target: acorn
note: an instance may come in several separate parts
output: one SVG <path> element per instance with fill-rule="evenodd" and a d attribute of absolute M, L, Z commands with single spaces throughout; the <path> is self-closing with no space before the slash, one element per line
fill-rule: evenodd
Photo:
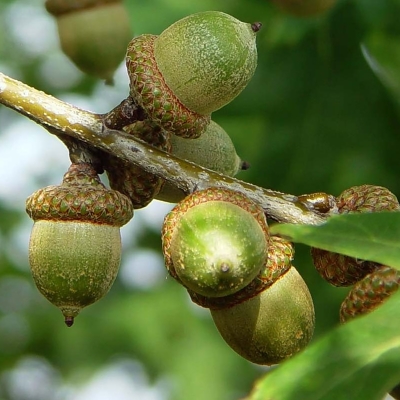
<path fill-rule="evenodd" d="M 130 24 L 129 15 L 122 0 L 82 0 L 78 1 L 64 0 L 46 0 L 46 10 L 56 17 L 61 49 L 79 69 L 85 73 L 104 80 L 108 83 L 112 83 L 114 72 L 124 59 L 127 46 L 133 35 Z"/>
<path fill-rule="evenodd" d="M 314 265 L 322 277 L 334 286 L 351 286 L 376 269 L 380 265 L 373 262 L 358 259 L 316 248 L 311 248 L 311 254 Z M 400 211 L 400 206 L 396 196 L 384 187 L 371 185 L 363 185 L 350 188 L 342 192 L 336 200 L 339 214 L 389 211 Z"/>
<path fill-rule="evenodd" d="M 184 286 L 194 292 L 207 297 L 223 297 L 238 291 L 250 283 L 257 275 L 265 263 L 268 249 L 269 231 L 263 209 L 244 195 L 235 191 L 213 187 L 202 191 L 195 192 L 176 205 L 172 211 L 165 217 L 162 233 L 162 242 L 165 264 L 171 276 Z"/>
<path fill-rule="evenodd" d="M 159 193 L 164 181 L 160 178 L 134 165 L 128 163 L 110 154 L 105 154 L 103 158 L 103 164 L 107 174 L 111 188 L 129 197 L 132 202 L 134 209 L 139 209 L 148 205 L 155 197 Z M 123 128 L 124 131 L 146 142 L 159 149 L 169 152 L 171 151 L 170 134 L 157 125 L 148 120 L 136 122 Z"/>
<path fill-rule="evenodd" d="M 314 16 L 322 14 L 326 12 L 330 9 L 336 4 L 336 0 L 271 0 L 274 4 L 284 12 L 298 17 L 305 17 Z"/>
<path fill-rule="evenodd" d="M 214 322 L 219 332 L 228 345 L 241 356 L 253 363 L 264 365 L 276 364 L 296 354 L 307 346 L 313 335 L 315 324 L 315 316 L 313 303 L 311 295 L 306 284 L 293 265 L 290 269 L 281 275 L 269 286 L 257 295 L 236 305 L 226 308 L 210 310 Z"/>
<path fill-rule="evenodd" d="M 193 14 L 174 23 L 158 36 L 147 34 L 135 38 L 129 43 L 126 60 L 127 68 L 130 79 L 130 94 L 147 113 L 150 120 L 179 136 L 194 138 L 200 136 L 205 130 L 210 121 L 210 114 L 231 101 L 244 89 L 254 73 L 257 64 L 256 33 L 261 27 L 260 23 L 250 24 L 242 22 L 227 14 L 215 10 Z"/>
<path fill-rule="evenodd" d="M 83 163 L 72 164 L 64 176 L 62 184 L 58 186 L 49 186 L 34 192 L 26 201 L 26 212 L 34 221 L 29 244 L 29 261 L 33 278 L 38 289 L 49 301 L 60 309 L 64 316 L 66 325 L 71 326 L 81 309 L 102 298 L 109 290 L 116 277 L 119 268 L 121 253 L 120 227 L 128 222 L 133 217 L 133 210 L 130 200 L 119 192 L 106 189 L 99 179 L 91 165 Z"/>
<path fill-rule="evenodd" d="M 360 315 L 367 314 L 375 309 L 389 298 L 392 294 L 398 290 L 400 282 L 400 271 L 390 267 L 381 265 L 376 267 L 374 271 L 367 275 L 361 280 L 355 284 L 342 303 L 340 310 L 340 320 L 342 324 Z"/>
<path fill-rule="evenodd" d="M 188 289 L 188 292 L 193 302 L 202 307 L 208 308 L 212 310 L 216 310 L 228 308 L 237 305 L 256 296 L 271 286 L 279 277 L 287 272 L 292 266 L 292 262 L 294 258 L 294 248 L 292 243 L 278 236 L 270 236 L 268 244 L 268 251 L 266 261 L 257 276 L 246 286 L 242 289 L 232 294 L 222 297 L 207 297 L 199 294 Z"/>
<path fill-rule="evenodd" d="M 243 169 L 243 162 L 237 154 L 233 143 L 227 132 L 218 124 L 211 120 L 204 133 L 198 138 L 189 140 L 175 135 L 171 135 L 171 148 L 170 152 L 174 155 L 182 159 L 193 162 L 199 165 L 228 176 L 235 176 L 239 171 Z M 165 181 L 160 191 L 155 198 L 167 202 L 177 203 L 185 198 L 185 193 L 174 186 Z"/>
<path fill-rule="evenodd" d="M 255 279 L 247 286 L 241 290 L 226 297 L 212 298 L 207 298 L 189 291 L 192 300 L 197 304 L 209 308 L 214 322 L 222 337 L 233 350 L 246 359 L 256 364 L 267 365 L 276 364 L 290 357 L 306 347 L 312 337 L 315 323 L 314 307 L 310 293 L 304 281 L 292 265 L 294 250 L 292 243 L 277 236 L 270 236 L 267 261 Z"/>

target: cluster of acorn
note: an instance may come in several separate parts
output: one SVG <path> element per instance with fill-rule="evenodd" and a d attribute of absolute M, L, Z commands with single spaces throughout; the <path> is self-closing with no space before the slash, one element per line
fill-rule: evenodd
<path fill-rule="evenodd" d="M 104 155 L 103 165 L 108 174 L 111 190 L 102 184 L 93 166 L 83 162 L 72 163 L 60 186 L 50 186 L 36 192 L 27 199 L 27 212 L 35 222 L 32 230 L 29 253 L 31 268 L 36 285 L 43 295 L 63 312 L 67 326 L 71 326 L 81 309 L 103 297 L 109 290 L 118 272 L 121 254 L 120 228 L 132 218 L 133 210 L 145 206 L 154 198 L 179 203 L 165 218 L 162 233 L 163 252 L 168 273 L 185 288 L 194 302 L 209 309 L 216 326 L 227 343 L 244 358 L 259 364 L 275 364 L 295 354 L 310 342 L 314 328 L 314 309 L 311 296 L 307 286 L 292 264 L 294 253 L 293 245 L 282 238 L 270 235 L 264 210 L 245 196 L 232 190 L 212 188 L 196 192 L 188 196 L 156 177 L 109 155 Z M 130 99 L 143 110 L 145 117 L 122 128 L 126 131 L 157 147 L 226 175 L 235 175 L 243 166 L 227 133 L 211 119 L 211 113 L 228 103 L 242 91 L 253 75 L 257 61 L 255 35 L 261 24 L 246 24 L 222 12 L 205 12 L 189 16 L 172 25 L 159 35 L 140 35 L 129 43 L 126 59 L 130 80 Z M 341 315 L 343 321 L 380 303 L 398 287 L 398 275 L 392 269 L 313 248 L 312 253 L 315 265 L 325 279 L 336 285 L 351 285 L 358 282 L 343 304 Z M 399 210 L 397 199 L 385 189 L 371 186 L 362 186 L 345 191 L 336 201 L 340 213 Z"/>

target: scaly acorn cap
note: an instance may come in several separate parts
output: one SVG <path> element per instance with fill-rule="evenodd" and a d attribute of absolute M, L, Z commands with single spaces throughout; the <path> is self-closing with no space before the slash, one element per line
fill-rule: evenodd
<path fill-rule="evenodd" d="M 171 135 L 171 153 L 179 158 L 193 162 L 204 167 L 228 176 L 235 176 L 242 168 L 243 163 L 237 153 L 234 145 L 228 133 L 218 124 L 211 120 L 205 131 L 199 138 L 193 139 L 187 139 L 179 137 L 175 135 Z M 165 181 L 156 197 L 159 200 L 173 203 L 177 203 L 183 199 L 185 195 L 182 191 Z"/>
<path fill-rule="evenodd" d="M 150 120 L 157 124 L 165 130 L 186 138 L 192 138 L 199 137 L 205 130 L 210 121 L 210 115 L 201 115 L 190 110 L 177 100 L 176 96 L 167 85 L 162 75 L 159 71 L 154 56 L 154 42 L 157 36 L 148 34 L 143 34 L 131 40 L 128 46 L 126 57 L 126 64 L 128 73 L 130 80 L 130 95 L 146 112 Z"/>
<path fill-rule="evenodd" d="M 338 196 L 337 201 L 338 210 L 340 214 L 351 213 L 379 212 L 382 211 L 400 211 L 400 206 L 397 197 L 385 187 L 370 185 L 361 185 L 352 187 L 344 191 Z"/>
<path fill-rule="evenodd" d="M 231 307 L 246 301 L 267 289 L 282 275 L 288 271 L 292 266 L 292 262 L 294 258 L 294 248 L 292 243 L 278 236 L 271 236 L 268 245 L 268 253 L 266 262 L 256 277 L 246 286 L 242 289 L 230 295 L 222 297 L 207 297 L 199 294 L 188 289 L 188 292 L 193 302 L 203 307 L 217 310 Z"/>
<path fill-rule="evenodd" d="M 277 280 L 258 295 L 232 307 L 220 309 L 211 309 L 210 312 L 216 326 L 222 337 L 231 348 L 241 356 L 253 363 L 264 365 L 270 365 L 279 363 L 284 360 L 291 357 L 306 347 L 312 338 L 315 325 L 315 318 L 314 307 L 311 295 L 305 282 L 295 268 L 291 267 L 288 271 L 280 276 Z"/>
<path fill-rule="evenodd" d="M 64 176 L 62 185 L 46 187 L 35 192 L 26 201 L 26 212 L 34 221 L 29 246 L 29 261 L 33 277 L 38 290 L 63 312 L 67 326 L 71 326 L 80 310 L 98 300 L 108 292 L 118 272 L 121 254 L 121 242 L 119 228 L 133 217 L 133 206 L 127 197 L 118 192 L 106 189 L 90 165 L 83 164 L 72 164 L 69 170 Z"/>
<path fill-rule="evenodd" d="M 132 36 L 132 32 L 128 13 L 122 1 L 88 0 L 81 1 L 51 0 L 46 2 L 46 9 L 56 17 L 61 48 L 71 61 L 83 72 L 104 80 L 108 83 L 112 83 L 114 72 L 124 59 L 127 46 Z"/>
<path fill-rule="evenodd" d="M 157 66 L 168 86 L 182 103 L 189 109 L 202 115 L 208 115 L 232 101 L 246 86 L 254 74 L 257 62 L 256 33 L 262 25 L 258 23 L 253 24 L 241 22 L 230 15 L 217 11 L 207 11 L 190 15 L 176 22 L 163 31 L 156 39 L 154 45 L 154 55 Z"/>
<path fill-rule="evenodd" d="M 131 199 L 134 209 L 142 208 L 148 205 L 160 191 L 163 183 L 162 179 L 141 169 L 141 168 L 123 161 L 117 157 L 110 155 L 105 155 L 103 160 L 104 164 L 104 169 L 106 170 L 111 188 L 118 191 L 127 196 Z M 159 149 L 170 152 L 171 148 L 170 139 L 170 134 L 148 120 L 136 122 L 123 128 L 124 131 L 146 142 Z"/>
<path fill-rule="evenodd" d="M 314 265 L 322 277 L 334 286 L 348 286 L 352 285 L 373 271 L 380 265 L 369 261 L 361 260 L 320 249 L 315 248 L 311 248 L 311 254 Z M 400 211 L 400 206 L 396 196 L 384 187 L 372 185 L 362 185 L 349 188 L 341 193 L 336 200 L 337 207 L 340 214 L 373 212 L 386 211 Z"/>
<path fill-rule="evenodd" d="M 342 303 L 340 310 L 340 320 L 343 324 L 357 316 L 369 313 L 375 309 L 394 293 L 398 290 L 400 282 L 400 272 L 393 268 L 386 266 L 379 266 L 374 271 L 367 275 L 361 280 L 355 284 Z"/>
<path fill-rule="evenodd" d="M 239 192 L 217 188 L 211 188 L 193 193 L 180 202 L 165 218 L 162 233 L 162 241 L 165 264 L 171 276 L 187 288 L 202 295 L 210 297 L 222 297 L 238 291 L 247 285 L 256 277 L 266 260 L 268 248 L 269 232 L 265 216 L 261 207 Z"/>
<path fill-rule="evenodd" d="M 324 279 L 332 285 L 337 287 L 350 286 L 354 284 L 371 272 L 377 267 L 377 264 L 373 262 L 361 260 L 340 254 L 316 248 L 311 248 L 311 256 L 315 267 L 323 279 Z"/>

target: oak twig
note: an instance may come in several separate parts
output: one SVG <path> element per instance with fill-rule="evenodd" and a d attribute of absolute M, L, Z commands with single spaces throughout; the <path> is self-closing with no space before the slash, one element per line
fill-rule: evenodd
<path fill-rule="evenodd" d="M 241 192 L 261 205 L 269 218 L 282 222 L 308 224 L 321 224 L 335 211 L 334 207 L 324 213 L 303 197 L 282 193 L 267 189 L 236 179 L 225 176 L 181 159 L 157 149 L 121 131 L 107 128 L 104 122 L 104 115 L 99 115 L 78 108 L 35 89 L 21 82 L 0 73 L 0 103 L 29 118 L 58 136 L 69 136 L 87 144 L 92 148 L 102 150 L 140 167 L 146 171 L 166 180 L 188 194 L 194 191 L 214 186 L 236 190 Z"/>

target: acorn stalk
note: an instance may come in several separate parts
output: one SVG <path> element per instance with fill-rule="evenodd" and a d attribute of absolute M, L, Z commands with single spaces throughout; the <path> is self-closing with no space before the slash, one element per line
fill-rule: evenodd
<path fill-rule="evenodd" d="M 120 263 L 121 253 L 120 227 L 129 221 L 133 215 L 133 208 L 128 198 L 116 191 L 106 189 L 99 179 L 95 171 L 89 164 L 80 163 L 71 165 L 60 186 L 49 186 L 35 192 L 26 201 L 26 212 L 34 221 L 29 244 L 29 261 L 33 277 L 38 290 L 63 313 L 67 326 L 71 326 L 81 309 L 102 298 L 109 290 L 116 277 Z"/>

